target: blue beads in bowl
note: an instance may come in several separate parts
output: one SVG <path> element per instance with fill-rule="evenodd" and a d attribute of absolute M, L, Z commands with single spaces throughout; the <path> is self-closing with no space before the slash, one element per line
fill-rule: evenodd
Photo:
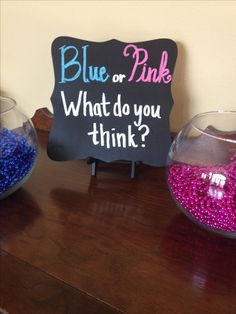
<path fill-rule="evenodd" d="M 37 136 L 34 128 L 29 119 L 15 108 L 16 104 L 12 99 L 5 97 L 0 97 L 0 199 L 5 198 L 19 188 L 29 177 L 33 169 L 37 159 L 38 147 Z"/>

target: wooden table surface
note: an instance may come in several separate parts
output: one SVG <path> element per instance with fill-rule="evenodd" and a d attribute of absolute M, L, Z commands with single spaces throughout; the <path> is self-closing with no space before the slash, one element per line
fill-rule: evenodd
<path fill-rule="evenodd" d="M 85 161 L 55 162 L 48 158 L 45 150 L 48 138 L 48 132 L 38 130 L 40 145 L 40 155 L 35 169 L 31 177 L 22 188 L 0 203 L 0 307 L 12 314 L 56 313 L 103 314 L 111 313 L 188 314 L 210 313 L 231 314 L 236 313 L 236 240 L 223 238 L 200 229 L 191 222 L 181 213 L 169 194 L 166 183 L 164 169 L 145 166 L 138 166 L 138 176 L 134 179 L 130 179 L 128 165 L 110 164 L 99 165 L 97 177 L 91 177 L 91 168 Z"/>

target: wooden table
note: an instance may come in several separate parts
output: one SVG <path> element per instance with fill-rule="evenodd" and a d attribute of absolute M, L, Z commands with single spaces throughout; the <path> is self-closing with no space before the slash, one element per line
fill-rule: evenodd
<path fill-rule="evenodd" d="M 34 172 L 25 185 L 11 196 L 0 202 L 0 307 L 12 314 L 48 313 L 53 314 L 66 313 L 71 314 L 110 313 L 191 314 L 208 313 L 231 314 L 236 313 L 236 240 L 223 238 L 200 229 L 179 212 L 167 189 L 164 169 L 139 166 L 137 179 L 129 179 L 129 165 L 105 164 L 99 165 L 97 177 L 91 177 L 91 168 L 85 161 L 61 162 L 50 161 L 45 150 L 49 134 L 39 129 L 40 155 Z"/>

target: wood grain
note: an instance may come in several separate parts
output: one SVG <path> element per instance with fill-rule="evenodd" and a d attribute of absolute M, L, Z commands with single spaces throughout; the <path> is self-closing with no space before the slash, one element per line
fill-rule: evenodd
<path fill-rule="evenodd" d="M 0 284 L 0 305 L 9 313 L 24 314 L 28 313 L 37 314 L 49 314 L 53 313 L 62 314 L 66 313 L 71 314 L 85 313 L 90 314 L 121 314 L 121 312 L 82 292 L 77 290 L 33 267 L 0 250 L 1 281 Z"/>
<path fill-rule="evenodd" d="M 187 219 L 179 210 L 170 195 L 166 184 L 164 168 L 154 168 L 142 165 L 138 166 L 138 176 L 134 180 L 129 177 L 129 165 L 99 163 L 97 177 L 91 177 L 91 167 L 85 161 L 53 162 L 47 156 L 45 150 L 49 133 L 42 131 L 38 131 L 40 143 L 40 156 L 33 174 L 24 186 L 11 196 L 0 203 L 0 241 L 1 249 L 27 264 L 20 264 L 9 281 L 9 285 L 13 285 L 13 278 L 18 276 L 27 277 L 27 269 L 32 267 L 66 284 L 127 313 L 154 314 L 189 314 L 236 313 L 236 240 L 226 239 L 202 230 Z M 67 313 L 63 301 L 58 303 L 58 311 L 47 313 Z M 3 300 L 6 310 L 10 302 L 10 297 L 3 296 Z M 3 273 L 11 273 L 12 269 L 10 265 Z M 49 288 L 49 298 L 53 299 L 53 292 Z M 16 309 L 20 302 L 17 298 Z M 25 272 L 21 271 L 25 266 Z"/>

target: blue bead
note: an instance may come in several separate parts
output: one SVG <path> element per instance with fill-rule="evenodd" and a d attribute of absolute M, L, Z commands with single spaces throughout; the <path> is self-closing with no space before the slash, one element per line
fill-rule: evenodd
<path fill-rule="evenodd" d="M 34 164 L 37 154 L 37 150 L 27 141 L 27 137 L 21 134 L 11 131 L 6 128 L 2 128 L 0 131 L 0 196 L 5 192 L 23 179 L 31 170 Z"/>

